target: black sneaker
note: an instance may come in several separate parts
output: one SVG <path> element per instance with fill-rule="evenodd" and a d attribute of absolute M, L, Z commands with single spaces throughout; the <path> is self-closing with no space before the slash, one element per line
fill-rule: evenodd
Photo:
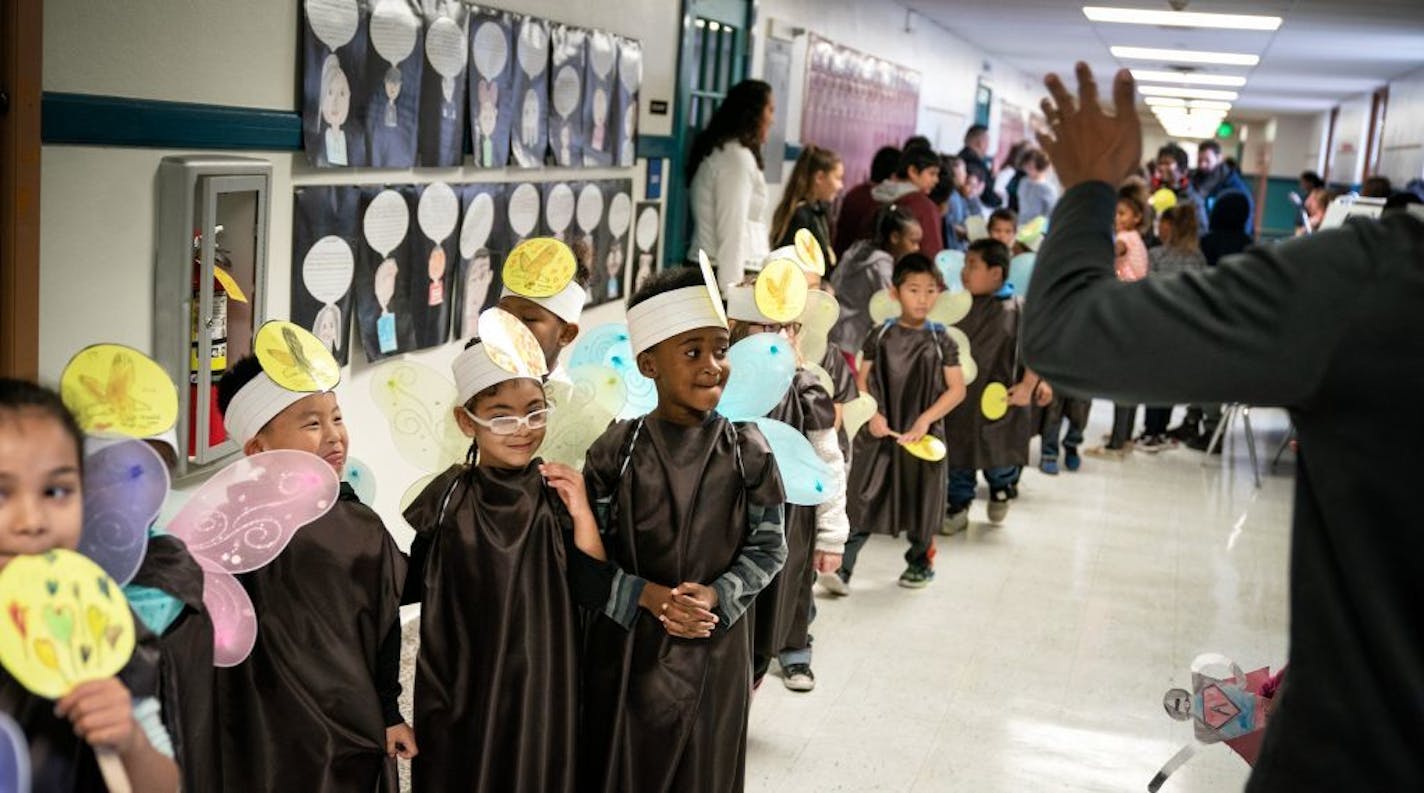
<path fill-rule="evenodd" d="M 918 589 L 927 587 L 933 580 L 935 575 L 932 568 L 920 565 L 909 565 L 898 581 L 899 586 L 906 588 Z"/>
<path fill-rule="evenodd" d="M 815 679 L 810 666 L 806 664 L 793 664 L 783 669 L 784 684 L 787 689 L 798 692 L 809 692 L 815 688 Z"/>

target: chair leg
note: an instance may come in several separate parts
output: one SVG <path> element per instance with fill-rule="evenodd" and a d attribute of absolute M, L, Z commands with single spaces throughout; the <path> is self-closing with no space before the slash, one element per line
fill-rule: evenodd
<path fill-rule="evenodd" d="M 1207 462 L 1209 462 L 1211 456 L 1224 441 L 1224 437 L 1236 415 L 1237 405 L 1231 404 L 1224 407 L 1218 425 L 1206 450 Z"/>
<path fill-rule="evenodd" d="M 1250 406 L 1242 406 L 1241 411 L 1249 457 L 1256 488 L 1262 488 L 1262 481 L 1258 463 L 1256 443 L 1250 421 Z"/>

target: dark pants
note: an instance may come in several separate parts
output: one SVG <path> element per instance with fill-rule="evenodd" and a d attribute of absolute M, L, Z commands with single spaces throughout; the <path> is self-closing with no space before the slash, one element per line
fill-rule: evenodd
<path fill-rule="evenodd" d="M 1122 449 L 1131 437 L 1136 422 L 1137 405 L 1128 405 L 1114 404 L 1114 419 L 1110 439 L 1106 448 L 1115 449 Z"/>
<path fill-rule="evenodd" d="M 949 473 L 948 490 L 949 512 L 958 512 L 964 509 L 974 500 L 976 487 L 976 469 L 951 469 Z M 1009 486 L 1016 483 L 1021 469 L 1015 466 L 1004 466 L 984 469 L 983 475 L 990 488 L 991 496 L 1007 490 Z"/>
<path fill-rule="evenodd" d="M 852 531 L 848 537 L 843 555 L 841 569 L 844 578 L 848 581 L 853 571 L 858 555 L 870 536 L 870 532 Z M 934 540 L 932 536 L 923 543 L 910 536 L 910 547 L 904 555 L 907 564 L 932 568 L 935 551 Z"/>
<path fill-rule="evenodd" d="M 1045 409 L 1041 439 L 1041 457 L 1046 460 L 1056 460 L 1061 446 L 1076 450 L 1083 442 L 1085 429 L 1091 405 L 1091 401 L 1059 396 Z M 1068 423 L 1066 435 L 1062 431 L 1062 425 L 1065 418 Z"/>
<path fill-rule="evenodd" d="M 1220 404 L 1211 404 L 1207 405 L 1189 405 L 1184 422 L 1188 427 L 1196 427 L 1199 423 L 1201 434 L 1208 436 L 1214 435 L 1222 417 L 1222 408 Z"/>
<path fill-rule="evenodd" d="M 1166 434 L 1173 410 L 1172 406 L 1165 407 L 1147 407 L 1145 411 L 1144 434 L 1148 436 L 1157 436 Z"/>

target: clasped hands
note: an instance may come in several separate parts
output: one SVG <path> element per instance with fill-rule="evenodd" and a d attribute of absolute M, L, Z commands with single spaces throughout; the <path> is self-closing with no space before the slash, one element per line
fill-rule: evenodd
<path fill-rule="evenodd" d="M 692 639 L 709 638 L 720 619 L 713 611 L 719 602 L 716 590 L 710 586 L 689 582 L 683 583 L 671 588 L 650 582 L 646 582 L 639 600 L 639 605 L 658 619 L 668 634 L 675 637 Z"/>

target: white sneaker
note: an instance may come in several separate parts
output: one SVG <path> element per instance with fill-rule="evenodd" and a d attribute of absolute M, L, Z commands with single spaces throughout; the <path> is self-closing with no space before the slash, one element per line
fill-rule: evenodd
<path fill-rule="evenodd" d="M 823 573 L 818 574 L 817 580 L 821 587 L 830 594 L 839 597 L 848 596 L 851 591 L 848 582 L 844 580 L 835 572 Z"/>
<path fill-rule="evenodd" d="M 805 664 L 793 664 L 784 670 L 784 684 L 787 689 L 798 692 L 808 692 L 814 689 L 815 685 L 814 676 L 809 665 Z"/>
<path fill-rule="evenodd" d="M 951 536 L 967 530 L 969 523 L 967 507 L 956 512 L 950 513 L 945 517 L 939 530 L 939 534 L 946 536 Z"/>
<path fill-rule="evenodd" d="M 987 504 L 987 516 L 990 523 L 997 525 L 1002 524 L 1007 516 L 1011 502 L 1007 497 L 1007 493 L 1000 493 L 1005 498 L 992 500 Z"/>

